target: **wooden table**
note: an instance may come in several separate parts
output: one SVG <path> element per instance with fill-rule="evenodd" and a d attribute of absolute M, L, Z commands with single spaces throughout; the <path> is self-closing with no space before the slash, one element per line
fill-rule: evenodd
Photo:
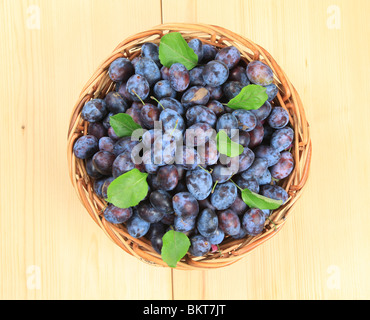
<path fill-rule="evenodd" d="M 137 0 L 133 1 L 97 0 L 1 0 L 0 5 L 0 147 L 0 264 L 0 299 L 283 299 L 370 299 L 370 235 L 369 231 L 370 215 L 370 109 L 367 96 L 370 91 L 370 24 L 368 18 L 370 2 L 366 0 L 228 0 Z M 310 177 L 303 195 L 282 231 L 275 237 L 232 266 L 218 270 L 185 272 L 149 266 L 128 255 L 108 239 L 83 208 L 69 180 L 66 155 L 67 130 L 71 111 L 83 86 L 98 66 L 124 38 L 164 22 L 198 22 L 220 25 L 253 40 L 269 51 L 283 68 L 302 98 L 311 127 L 313 154 Z"/>

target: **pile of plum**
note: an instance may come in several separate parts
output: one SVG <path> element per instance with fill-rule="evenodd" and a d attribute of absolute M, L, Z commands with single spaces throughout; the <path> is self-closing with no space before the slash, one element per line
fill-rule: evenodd
<path fill-rule="evenodd" d="M 175 63 L 169 68 L 161 65 L 158 52 L 159 45 L 149 42 L 143 44 L 139 55 L 133 59 L 119 58 L 112 62 L 109 69 L 109 77 L 115 84 L 115 90 L 110 92 L 102 99 L 97 98 L 86 102 L 80 116 L 89 123 L 87 132 L 75 142 L 74 153 L 77 158 L 85 160 L 86 171 L 93 180 L 93 186 L 97 195 L 106 200 L 108 187 L 114 179 L 135 168 L 148 174 L 149 193 L 138 205 L 123 209 L 108 203 L 103 213 L 105 219 L 112 224 L 124 224 L 133 238 L 147 237 L 156 252 L 161 253 L 163 235 L 170 229 L 185 233 L 191 240 L 189 253 L 195 256 L 204 256 L 228 237 L 240 239 L 249 235 L 256 236 L 262 232 L 271 211 L 248 207 L 241 197 L 241 190 L 246 188 L 263 196 L 285 202 L 288 198 L 286 191 L 278 185 L 279 181 L 289 176 L 293 170 L 294 162 L 290 150 L 294 137 L 293 129 L 289 125 L 289 113 L 279 105 L 276 96 L 279 90 L 273 82 L 273 70 L 261 61 L 246 62 L 236 47 L 231 46 L 220 49 L 193 38 L 188 44 L 198 56 L 198 65 L 189 71 L 180 63 Z M 214 129 L 216 133 L 223 129 L 231 139 L 238 132 L 237 142 L 244 148 L 237 161 L 237 166 L 231 166 L 231 161 L 220 161 L 220 153 L 215 142 L 206 138 L 204 148 L 198 149 L 197 141 L 204 131 Z M 265 87 L 269 99 L 257 110 L 232 109 L 226 104 L 241 92 L 242 88 L 251 84 Z M 118 137 L 111 126 L 110 117 L 120 113 L 126 113 L 146 131 L 141 138 L 134 140 L 129 137 Z M 165 135 L 172 141 L 184 138 L 182 144 L 169 149 L 164 139 Z M 157 138 L 155 126 L 158 122 L 162 126 L 161 135 Z M 149 150 L 137 152 L 135 147 L 140 143 Z M 134 152 L 142 158 L 142 163 L 134 162 Z M 187 137 L 187 129 L 195 129 L 190 133 L 192 137 Z M 152 150 L 157 143 L 160 147 Z M 194 141 L 190 145 L 185 141 Z M 178 157 L 178 149 L 182 151 Z"/>

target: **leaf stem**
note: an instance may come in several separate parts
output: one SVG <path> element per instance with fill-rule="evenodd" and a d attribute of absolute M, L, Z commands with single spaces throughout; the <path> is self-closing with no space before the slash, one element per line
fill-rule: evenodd
<path fill-rule="evenodd" d="M 275 231 L 277 231 L 277 226 L 269 217 L 265 217 L 271 222 L 269 223 L 273 224 Z"/>
<path fill-rule="evenodd" d="M 238 186 L 232 179 L 229 179 L 229 181 L 231 181 L 242 193 L 243 189 Z"/>
<path fill-rule="evenodd" d="M 159 99 L 157 99 L 153 96 L 150 97 L 150 98 L 157 102 L 163 109 L 164 110 L 165 110 L 164 106 L 157 100 Z"/>
<path fill-rule="evenodd" d="M 145 104 L 145 103 L 135 91 L 134 89 L 131 90 L 141 102 L 144 106 Z"/>
<path fill-rule="evenodd" d="M 214 193 L 215 188 L 218 183 L 218 180 L 217 180 L 214 185 L 212 189 L 211 193 Z"/>

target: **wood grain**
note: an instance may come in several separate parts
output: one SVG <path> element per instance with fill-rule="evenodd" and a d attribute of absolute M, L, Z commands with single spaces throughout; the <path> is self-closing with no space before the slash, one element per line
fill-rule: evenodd
<path fill-rule="evenodd" d="M 160 1 L 153 1 L 150 12 L 141 10 L 147 1 L 65 1 L 47 0 L 31 1 L 0 1 L 1 78 L 0 95 L 2 97 L 1 118 L 0 192 L 1 202 L 0 232 L 1 246 L 0 298 L 15 299 L 172 299 L 171 270 L 156 269 L 129 256 L 108 239 L 92 220 L 80 203 L 70 182 L 67 168 L 66 145 L 70 114 L 81 90 L 97 67 L 124 38 L 161 22 Z M 33 11 L 26 12 L 31 5 L 36 5 L 40 10 L 40 29 L 30 29 Z M 41 280 L 38 287 L 36 279 L 38 269 Z"/>
<path fill-rule="evenodd" d="M 174 271 L 174 299 L 200 298 L 205 299 L 369 299 L 370 277 L 366 274 L 370 264 L 368 227 L 370 220 L 369 198 L 366 194 L 370 188 L 369 177 L 370 149 L 366 139 L 369 135 L 369 110 L 366 106 L 365 92 L 369 92 L 369 82 L 365 80 L 370 66 L 367 56 L 370 50 L 370 43 L 363 40 L 369 38 L 370 24 L 366 21 L 370 3 L 365 1 L 334 1 L 335 9 L 339 9 L 340 29 L 331 29 L 336 22 L 333 15 L 332 1 L 275 1 L 271 0 L 259 1 L 232 0 L 227 2 L 219 0 L 179 1 L 163 0 L 163 23 L 176 21 L 199 22 L 220 25 L 244 36 L 259 44 L 270 52 L 284 70 L 297 89 L 303 101 L 311 130 L 313 149 L 313 159 L 310 177 L 304 193 L 290 219 L 279 234 L 236 264 L 221 270 L 185 272 Z"/>
<path fill-rule="evenodd" d="M 370 43 L 369 2 L 365 0 L 300 0 L 228 0 L 152 0 L 123 1 L 113 0 L 34 0 L 2 0 L 0 4 L 0 123 L 0 299 L 291 299 L 369 299 L 370 236 L 367 229 L 370 222 L 370 179 L 369 109 L 367 105 Z M 124 38 L 162 22 L 200 22 L 220 25 L 249 38 L 269 51 L 286 72 L 302 98 L 311 127 L 313 158 L 310 177 L 303 195 L 282 231 L 275 237 L 232 266 L 218 270 L 182 272 L 149 266 L 126 254 L 108 239 L 92 220 L 79 202 L 68 176 L 66 153 L 66 140 L 70 113 L 81 89 L 97 67 Z M 40 14 L 40 29 L 34 19 L 37 7 Z M 333 28 L 337 22 L 334 10 L 339 10 L 339 29 Z"/>

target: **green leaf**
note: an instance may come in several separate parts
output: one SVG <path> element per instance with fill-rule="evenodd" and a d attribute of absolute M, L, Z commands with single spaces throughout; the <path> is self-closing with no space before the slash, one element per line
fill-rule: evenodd
<path fill-rule="evenodd" d="M 189 46 L 185 40 L 179 32 L 172 32 L 162 36 L 159 47 L 159 57 L 161 64 L 169 68 L 172 64 L 176 63 L 180 63 L 184 65 L 189 71 L 196 66 L 198 62 L 198 57 L 195 53 L 193 49 L 189 47 Z"/>
<path fill-rule="evenodd" d="M 134 131 L 143 128 L 138 124 L 137 124 L 129 114 L 123 113 L 119 113 L 110 117 L 110 124 L 112 127 L 116 135 L 119 137 L 131 136 Z"/>
<path fill-rule="evenodd" d="M 277 200 L 265 197 L 259 194 L 253 192 L 248 189 L 244 189 L 241 193 L 242 198 L 245 203 L 251 208 L 257 208 L 263 210 L 267 209 L 272 210 L 279 208 L 282 204 L 282 200 Z"/>
<path fill-rule="evenodd" d="M 172 268 L 176 268 L 177 263 L 184 257 L 188 250 L 190 246 L 190 241 L 188 237 L 184 233 L 175 231 L 170 229 L 162 238 L 163 244 L 161 251 L 162 260 L 167 263 L 168 266 Z"/>
<path fill-rule="evenodd" d="M 241 109 L 250 110 L 259 108 L 267 101 L 268 97 L 265 87 L 257 85 L 249 85 L 242 88 L 241 92 L 227 103 L 227 106 L 233 109 Z"/>
<path fill-rule="evenodd" d="M 217 142 L 217 148 L 220 153 L 228 156 L 229 157 L 234 157 L 238 156 L 243 152 L 244 148 L 243 146 L 231 140 L 227 134 L 224 130 L 220 130 L 217 134 L 216 138 Z"/>
<path fill-rule="evenodd" d="M 127 208 L 135 206 L 145 198 L 148 192 L 148 184 L 146 180 L 148 174 L 140 172 L 139 170 L 135 168 L 127 172 L 113 180 L 110 184 L 107 190 L 107 197 L 106 201 L 120 208 Z"/>

